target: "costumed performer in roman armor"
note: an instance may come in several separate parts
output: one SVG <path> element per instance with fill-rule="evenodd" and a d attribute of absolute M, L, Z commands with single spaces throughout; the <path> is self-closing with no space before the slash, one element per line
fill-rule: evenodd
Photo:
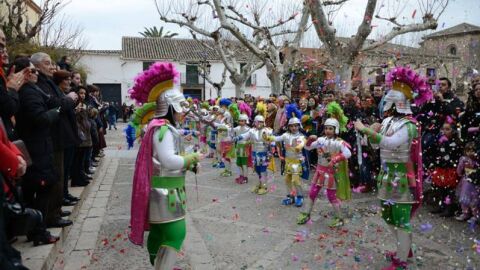
<path fill-rule="evenodd" d="M 305 166 L 305 157 L 303 151 L 306 141 L 304 135 L 300 132 L 301 126 L 300 118 L 302 113 L 297 108 L 295 104 L 291 104 L 287 106 L 286 112 L 289 119 L 287 125 L 288 131 L 280 136 L 275 136 L 265 137 L 266 141 L 282 142 L 285 149 L 285 182 L 289 193 L 286 198 L 282 200 L 282 205 L 290 205 L 295 204 L 295 206 L 300 207 L 303 205 L 303 190 L 301 180 L 302 175 L 304 175 L 304 169 L 309 170 Z"/>
<path fill-rule="evenodd" d="M 212 163 L 212 167 L 214 167 L 218 166 L 219 160 L 218 162 L 218 157 L 216 151 L 216 141 L 217 131 L 213 124 L 215 122 L 219 108 L 218 106 L 214 105 L 213 107 L 212 105 L 208 115 L 205 119 L 207 123 L 212 123 L 207 125 L 207 143 L 209 147 L 209 153 L 208 157 L 213 158 Z"/>
<path fill-rule="evenodd" d="M 259 195 L 263 195 L 268 192 L 267 181 L 267 168 L 271 154 L 272 145 L 264 140 L 265 136 L 269 137 L 272 133 L 272 130 L 265 127 L 265 121 L 264 116 L 260 115 L 256 115 L 254 119 L 254 128 L 251 128 L 248 132 L 234 138 L 236 142 L 249 141 L 253 144 L 253 153 L 252 153 L 254 165 L 254 169 L 259 177 L 259 181 L 258 185 L 254 186 L 253 192 Z"/>
<path fill-rule="evenodd" d="M 186 206 L 185 175 L 187 170 L 196 170 L 199 159 L 199 153 L 184 154 L 182 137 L 176 128 L 183 117 L 184 112 L 188 110 L 188 106 L 183 95 L 178 88 L 179 74 L 172 63 L 157 62 L 137 77 L 133 88 L 129 91 L 131 96 L 137 103 L 156 102 L 154 117 L 148 126 L 138 153 L 134 174 L 131 207 L 131 218 L 130 222 L 131 230 L 129 237 L 134 244 L 143 245 L 144 231 L 149 230 L 147 246 L 151 262 L 157 270 L 172 269 L 176 261 L 177 254 L 180 250 L 186 234 L 185 215 Z"/>
<path fill-rule="evenodd" d="M 322 187 L 326 187 L 327 197 L 335 212 L 335 217 L 329 225 L 331 227 L 336 227 L 344 225 L 340 207 L 341 202 L 337 196 L 337 192 L 343 200 L 351 198 L 350 186 L 347 161 L 351 156 L 350 146 L 338 136 L 341 130 L 345 130 L 347 120 L 342 111 L 339 104 L 335 102 L 331 102 L 327 107 L 327 112 L 331 115 L 341 115 L 343 119 L 339 122 L 336 118 L 328 118 L 324 124 L 324 136 L 317 139 L 316 135 L 311 135 L 308 140 L 305 148 L 308 150 L 316 149 L 318 154 L 318 158 L 316 170 L 311 182 L 309 194 L 309 200 L 307 200 L 307 212 L 301 212 L 297 220 L 297 224 L 304 224 L 310 219 L 315 201 Z M 340 113 L 332 113 L 335 111 L 340 111 Z"/>
<path fill-rule="evenodd" d="M 236 152 L 236 164 L 240 170 L 240 175 L 234 180 L 238 184 L 243 184 L 248 182 L 247 171 L 248 156 L 247 147 L 248 143 L 244 140 L 239 141 L 235 144 Z M 241 114 L 239 117 L 238 126 L 234 128 L 234 137 L 238 137 L 245 134 L 249 132 L 250 128 L 247 126 L 249 117 L 245 114 Z"/>
<path fill-rule="evenodd" d="M 420 106 L 432 98 L 432 93 L 426 79 L 408 67 L 396 67 L 386 75 L 386 84 L 390 89 L 384 97 L 383 112 L 386 117 L 381 124 L 376 123 L 367 128 L 359 121 L 355 121 L 355 127 L 361 134 L 366 134 L 374 147 L 379 147 L 382 166 L 377 178 L 378 196 L 381 202 L 382 216 L 395 237 L 397 248 L 396 252 L 388 252 L 387 257 L 393 261 L 391 265 L 383 270 L 406 269 L 407 265 L 407 258 L 413 256 L 411 251 L 412 241 L 412 229 L 411 218 L 421 203 L 422 193 L 422 171 L 421 138 L 420 125 L 412 118 L 411 101 Z"/>
<path fill-rule="evenodd" d="M 208 110 L 210 106 L 209 107 L 208 102 L 202 102 L 200 105 L 200 118 L 201 118 L 199 123 L 200 139 L 200 146 L 201 152 L 205 154 L 209 152 L 208 148 L 207 139 L 207 134 L 208 134 L 207 130 L 208 124 L 206 123 L 208 119 L 209 114 Z"/>
<path fill-rule="evenodd" d="M 239 100 L 238 103 L 238 107 L 240 111 L 241 114 L 243 114 L 247 115 L 249 121 L 252 120 L 252 109 L 248 104 L 241 100 Z M 245 151 L 248 158 L 247 159 L 247 167 L 253 168 L 254 167 L 253 162 L 252 149 L 252 145 L 251 143 L 247 143 L 245 146 Z M 245 176 L 248 174 L 246 170 L 245 172 Z"/>
<path fill-rule="evenodd" d="M 233 130 L 230 126 L 224 123 L 219 123 L 221 124 L 216 124 L 217 134 L 217 149 L 220 149 L 219 153 L 221 159 L 221 163 L 217 168 L 225 168 L 221 175 L 224 177 L 228 177 L 233 175 L 231 161 L 233 157 L 231 152 L 234 151 L 233 147 L 232 134 Z"/>

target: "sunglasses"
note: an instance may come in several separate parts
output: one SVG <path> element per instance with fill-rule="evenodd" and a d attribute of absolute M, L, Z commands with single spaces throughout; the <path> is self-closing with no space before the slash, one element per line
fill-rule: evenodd
<path fill-rule="evenodd" d="M 31 68 L 30 71 L 31 74 L 38 74 L 39 72 L 39 70 L 35 68 Z"/>

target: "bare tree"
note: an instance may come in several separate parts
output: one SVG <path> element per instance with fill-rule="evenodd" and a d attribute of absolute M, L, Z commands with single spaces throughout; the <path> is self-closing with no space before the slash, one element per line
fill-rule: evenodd
<path fill-rule="evenodd" d="M 215 23 L 203 21 L 203 25 L 201 28 L 202 20 L 198 18 L 203 11 L 204 14 L 206 6 L 213 7 L 208 1 L 190 1 L 187 6 L 179 7 L 179 2 L 173 3 L 163 3 L 167 6 L 161 6 L 156 2 L 157 9 L 160 15 L 161 20 L 168 23 L 173 23 L 178 25 L 187 27 L 190 31 L 192 37 L 202 44 L 206 49 L 216 51 L 225 67 L 221 82 L 214 82 L 210 76 L 205 77 L 217 90 L 220 97 L 221 89 L 225 83 L 226 71 L 230 74 L 229 78 L 235 86 L 235 95 L 238 97 L 244 96 L 246 83 L 253 73 L 264 65 L 263 61 L 254 55 L 245 56 L 243 48 L 239 42 L 233 41 L 229 36 L 229 32 L 224 30 L 220 27 L 215 27 Z M 172 7 L 181 8 L 186 8 L 188 12 L 182 12 L 180 18 L 171 18 L 167 17 L 171 12 Z M 205 68 L 201 66 L 200 67 L 205 73 Z M 203 38 L 197 38 L 198 34 Z M 261 40 L 257 39 L 257 45 Z M 214 30 L 207 29 L 212 27 Z M 242 67 L 241 63 L 245 63 Z"/>
<path fill-rule="evenodd" d="M 83 49 L 86 47 L 87 43 L 83 35 L 84 29 L 83 27 L 71 21 L 68 16 L 63 15 L 63 16 L 56 18 L 49 23 L 44 26 L 40 34 L 40 41 L 42 46 L 47 47 L 65 48 L 72 49 Z"/>
<path fill-rule="evenodd" d="M 83 34 L 85 29 L 81 26 L 70 20 L 69 16 L 63 15 L 64 16 L 54 18 L 47 24 L 43 26 L 40 35 L 40 45 L 44 48 L 48 48 L 55 49 L 59 53 L 68 54 L 71 58 L 73 63 L 77 62 L 81 55 L 81 51 L 87 48 L 88 43 Z"/>
<path fill-rule="evenodd" d="M 43 0 L 40 6 L 40 11 L 38 15 L 38 20 L 31 22 L 27 20 L 28 18 L 27 14 L 29 1 L 21 0 L 0 0 L 0 7 L 5 10 L 2 17 L 0 17 L 0 25 L 4 30 L 8 44 L 26 43 L 37 37 L 43 26 L 49 24 L 54 19 L 64 6 L 68 4 L 68 1 L 54 0 Z"/>
<path fill-rule="evenodd" d="M 426 1 L 418 0 L 418 7 L 413 12 L 411 16 L 412 22 L 404 22 L 398 17 L 403 13 L 408 1 L 386 0 L 381 1 L 381 5 L 377 5 L 378 0 L 368 0 L 364 11 L 364 15 L 355 35 L 349 39 L 338 39 L 337 32 L 332 22 L 331 17 L 334 12 L 338 12 L 338 9 L 332 13 L 327 13 L 327 7 L 338 6 L 350 0 L 312 0 L 308 2 L 312 19 L 317 34 L 329 56 L 330 60 L 330 66 L 340 78 L 344 88 L 350 89 L 352 73 L 352 67 L 361 52 L 376 49 L 400 35 L 412 32 L 418 32 L 430 29 L 436 29 L 438 23 L 438 19 L 448 5 L 449 0 L 428 0 Z M 392 25 L 390 31 L 373 42 L 367 43 L 367 37 L 371 34 L 375 19 L 379 21 L 387 21 L 389 25 Z M 421 22 L 415 22 L 415 18 L 418 10 L 418 14 L 417 18 L 421 17 Z"/>
<path fill-rule="evenodd" d="M 287 66 L 294 62 L 298 54 L 298 47 L 307 28 L 307 24 L 310 16 L 307 5 L 303 5 L 301 9 L 294 5 L 289 8 L 268 9 L 266 5 L 278 3 L 282 1 L 249 1 L 191 0 L 184 6 L 182 11 L 172 12 L 172 7 L 180 1 L 165 3 L 167 9 L 160 9 L 157 1 L 156 1 L 161 20 L 170 23 L 174 23 L 182 27 L 186 27 L 193 32 L 215 40 L 215 50 L 222 56 L 222 60 L 230 73 L 230 78 L 237 88 L 237 95 L 242 94 L 245 83 L 252 71 L 265 65 L 271 84 L 272 92 L 278 94 L 282 91 L 281 82 Z M 239 72 L 231 51 L 227 46 L 224 37 L 227 33 L 237 40 L 239 44 L 251 54 L 253 59 L 260 62 L 247 64 Z M 199 27 L 202 14 L 213 14 L 208 19 L 208 27 Z M 285 60 L 283 54 L 288 47 L 291 56 Z M 167 17 L 173 14 L 178 14 L 177 18 Z M 273 12 L 284 13 L 277 16 Z M 290 10 L 289 16 L 284 14 Z M 291 1 L 284 1 L 284 3 L 291 3 Z M 299 13 L 301 18 L 297 20 Z"/>

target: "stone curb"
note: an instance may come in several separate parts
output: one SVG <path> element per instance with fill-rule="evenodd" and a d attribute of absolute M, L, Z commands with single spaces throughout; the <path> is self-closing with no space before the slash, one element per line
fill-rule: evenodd
<path fill-rule="evenodd" d="M 34 247 L 32 242 L 27 242 L 26 236 L 18 237 L 18 240 L 11 245 L 21 252 L 23 264 L 31 270 L 48 270 L 52 269 L 55 263 L 57 256 L 61 253 L 66 239 L 73 226 L 74 225 L 63 228 L 49 228 L 48 230 L 54 235 L 60 236 L 59 241 L 54 244 L 46 245 L 42 245 Z M 75 206 L 66 207 L 62 207 L 63 210 L 71 211 L 73 213 L 67 218 L 75 222 L 82 206 L 95 183 L 98 180 L 99 172 L 103 170 L 105 157 L 100 160 L 99 165 L 94 173 L 93 180 L 90 184 L 85 187 L 70 187 L 70 193 L 74 196 L 81 198 Z"/>

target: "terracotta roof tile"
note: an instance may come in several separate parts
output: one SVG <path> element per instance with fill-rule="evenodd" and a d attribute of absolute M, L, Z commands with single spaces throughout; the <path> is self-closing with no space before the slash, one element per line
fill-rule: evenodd
<path fill-rule="evenodd" d="M 436 38 L 446 36 L 462 34 L 471 33 L 480 33 L 480 27 L 478 26 L 466 23 L 462 23 L 455 26 L 439 31 L 433 33 L 425 36 L 422 38 L 425 39 Z"/>
<path fill-rule="evenodd" d="M 220 55 L 214 50 L 207 48 L 197 41 L 193 39 L 160 38 L 127 37 L 122 37 L 122 58 L 126 59 L 147 60 L 163 60 L 186 61 L 199 61 L 205 59 L 209 61 L 221 61 Z M 237 53 L 237 60 L 246 60 L 247 53 Z M 207 41 L 207 43 L 213 47 L 213 41 Z"/>

